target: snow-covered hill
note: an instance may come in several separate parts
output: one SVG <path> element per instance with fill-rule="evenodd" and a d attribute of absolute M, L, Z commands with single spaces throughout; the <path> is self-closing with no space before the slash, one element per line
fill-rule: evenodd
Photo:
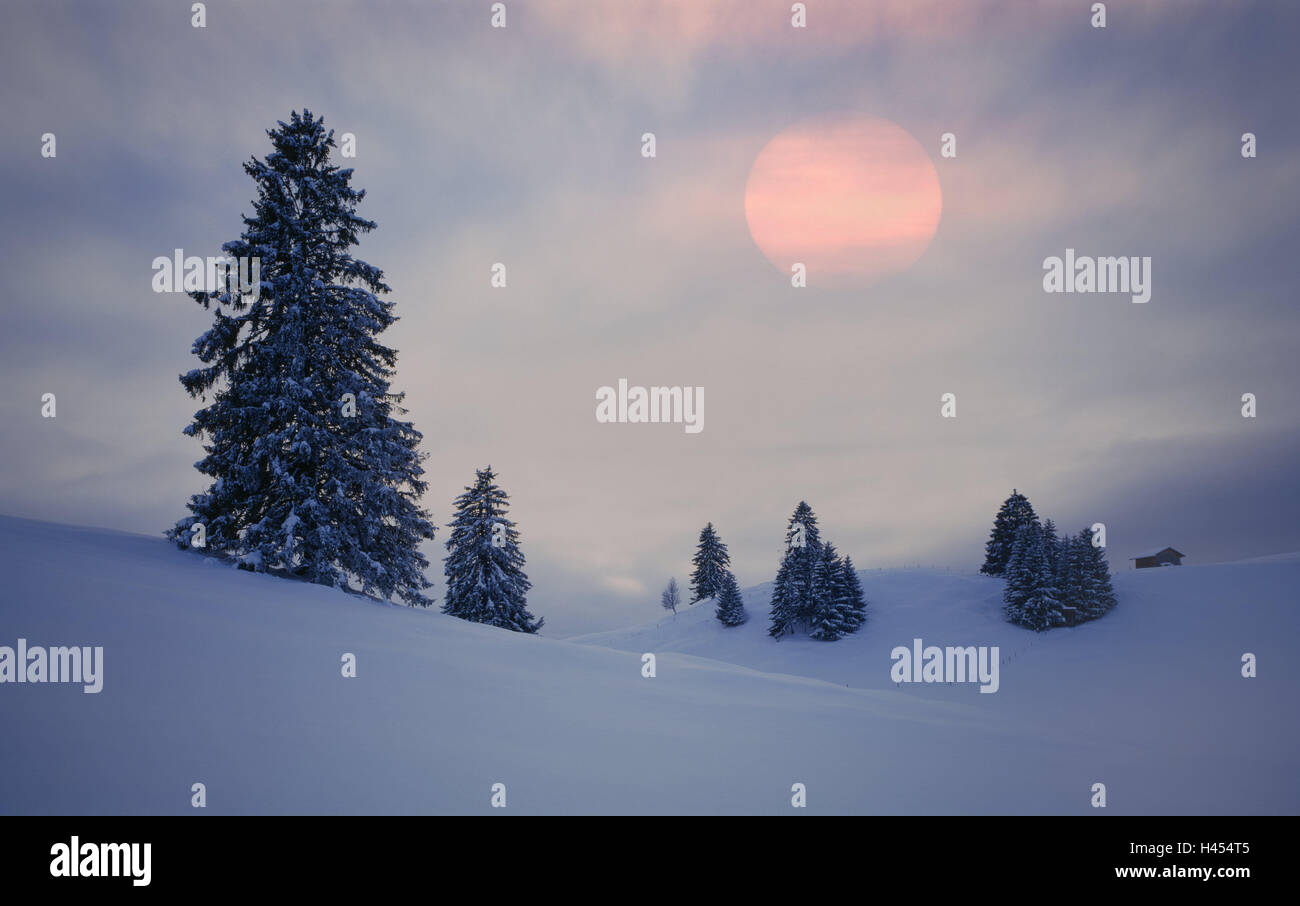
<path fill-rule="evenodd" d="M 1111 813 L 1297 813 L 1300 809 L 1295 711 L 1300 675 L 1292 649 L 1300 638 L 1300 559 L 1129 572 L 1116 576 L 1121 606 L 1097 624 L 1035 636 L 998 620 L 996 579 L 933 571 L 862 572 L 871 615 L 860 635 L 833 644 L 765 637 L 766 585 L 745 593 L 752 622 L 732 631 L 715 624 L 704 604 L 653 625 L 566 641 L 527 637 L 223 566 L 151 538 L 0 517 L 0 646 L 104 646 L 103 692 L 85 695 L 77 685 L 0 683 L 0 813 L 191 813 L 192 783 L 206 784 L 208 813 L 489 812 L 492 784 L 506 784 L 508 813 L 791 813 L 791 784 L 806 784 L 809 813 L 1090 813 L 1091 786 L 1103 781 Z M 1001 656 L 999 690 L 890 682 L 890 651 L 920 636 L 927 645 L 998 645 Z M 1241 678 L 1242 653 L 1258 656 L 1259 677 Z M 657 677 L 642 677 L 644 652 L 657 654 Z M 357 677 L 341 676 L 343 654 L 357 655 Z"/>

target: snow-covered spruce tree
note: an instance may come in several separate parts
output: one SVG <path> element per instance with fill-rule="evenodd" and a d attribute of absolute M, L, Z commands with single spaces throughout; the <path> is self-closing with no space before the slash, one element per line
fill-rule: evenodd
<path fill-rule="evenodd" d="M 253 158 L 243 166 L 258 191 L 240 239 L 222 245 L 227 257 L 259 261 L 257 286 L 189 293 L 206 309 L 214 311 L 214 325 L 192 345 L 203 366 L 180 377 L 191 396 L 212 400 L 183 432 L 203 439 L 205 454 L 195 468 L 215 479 L 207 491 L 189 499 L 191 514 L 165 533 L 181 547 L 189 545 L 193 525 L 202 523 L 208 546 L 257 571 L 278 570 L 319 584 L 351 588 L 428 607 L 426 561 L 417 545 L 434 537 L 434 528 L 417 502 L 424 491 L 420 431 L 399 418 L 403 394 L 389 391 L 397 354 L 375 338 L 396 320 L 380 270 L 352 256 L 351 248 L 376 225 L 354 214 L 365 193 L 350 186 L 353 171 L 329 164 L 333 133 L 306 109 L 268 132 L 273 151 L 263 160 Z"/>
<path fill-rule="evenodd" d="M 1061 539 L 1058 534 L 1054 520 L 1048 518 L 1042 524 L 1042 530 L 1045 555 L 1050 569 L 1055 573 L 1058 567 L 1061 548 Z"/>
<path fill-rule="evenodd" d="M 996 516 L 993 528 L 986 546 L 986 561 L 979 572 L 994 576 L 1004 575 L 1010 555 L 1016 531 L 1020 526 L 1037 521 L 1037 517 L 1027 498 L 1013 488 L 1013 493 L 1003 504 Z"/>
<path fill-rule="evenodd" d="M 1056 597 L 1055 578 L 1047 561 L 1041 527 L 1036 521 L 1020 526 L 1017 530 L 1006 572 L 1006 586 L 1004 590 L 1004 609 L 1008 620 L 1036 631 L 1042 631 L 1060 623 L 1061 615 Z"/>
<path fill-rule="evenodd" d="M 1082 549 L 1080 558 L 1081 594 L 1083 601 L 1083 619 L 1095 619 L 1103 615 L 1116 606 L 1117 602 L 1104 549 L 1092 543 L 1092 534 L 1090 529 L 1086 528 L 1080 531 L 1078 544 Z"/>
<path fill-rule="evenodd" d="M 774 583 L 771 601 L 769 635 L 776 639 L 787 633 L 793 633 L 800 624 L 807 626 L 813 611 L 811 596 L 813 569 L 820 554 L 821 542 L 816 518 L 810 506 L 801 501 L 788 523 L 785 553 Z"/>
<path fill-rule="evenodd" d="M 670 581 L 661 594 L 661 606 L 665 609 L 670 610 L 674 616 L 677 608 L 680 604 L 680 594 L 678 584 L 673 576 Z"/>
<path fill-rule="evenodd" d="M 867 604 L 862 586 L 851 558 L 846 555 L 843 560 L 844 582 L 850 600 L 852 604 L 853 624 L 853 630 L 859 629 L 866 620 L 866 610 Z"/>
<path fill-rule="evenodd" d="M 822 545 L 813 573 L 812 593 L 814 610 L 810 624 L 810 638 L 827 642 L 837 640 L 855 631 L 859 625 L 854 604 L 845 578 L 844 565 L 832 543 Z"/>
<path fill-rule="evenodd" d="M 1003 589 L 1004 613 L 1009 622 L 1017 622 L 1019 617 L 1019 606 L 1021 599 L 1021 588 L 1024 582 L 1021 564 L 1028 546 L 1027 534 L 1030 530 L 1028 526 L 1024 526 L 1016 532 L 1012 542 L 1010 554 L 1003 570 L 1004 585 Z"/>
<path fill-rule="evenodd" d="M 490 467 L 476 471 L 476 482 L 457 497 L 444 564 L 447 586 L 442 612 L 463 619 L 526 633 L 535 633 L 542 628 L 544 620 L 535 620 L 526 607 L 526 595 L 532 586 L 523 570 L 525 559 L 519 547 L 519 536 L 514 523 L 507 516 L 509 495 L 495 484 L 495 475 Z"/>
<path fill-rule="evenodd" d="M 1082 594 L 1082 559 L 1083 553 L 1076 538 L 1066 534 L 1060 538 L 1056 573 L 1056 595 L 1061 616 L 1061 625 L 1073 626 L 1087 619 Z"/>
<path fill-rule="evenodd" d="M 696 553 L 693 559 L 694 568 L 691 579 L 692 604 L 704 599 L 717 597 L 730 567 L 729 553 L 725 544 L 721 541 L 710 522 L 701 532 Z"/>
<path fill-rule="evenodd" d="M 724 625 L 730 627 L 738 626 L 746 622 L 748 617 L 736 578 L 731 572 L 726 572 L 722 580 L 721 587 L 717 594 L 716 617 Z"/>

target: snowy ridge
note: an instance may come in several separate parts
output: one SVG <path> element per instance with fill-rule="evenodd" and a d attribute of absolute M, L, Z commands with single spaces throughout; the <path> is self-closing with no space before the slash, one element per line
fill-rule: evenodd
<path fill-rule="evenodd" d="M 745 592 L 751 622 L 733 630 L 716 625 L 709 602 L 646 626 L 567 641 L 518 634 L 233 568 L 180 552 L 161 539 L 0 517 L 0 645 L 103 645 L 104 689 L 94 696 L 66 684 L 0 684 L 0 811 L 7 813 L 190 813 L 191 784 L 206 783 L 209 813 L 488 813 L 492 783 L 506 783 L 511 813 L 790 813 L 791 783 L 806 783 L 810 813 L 1088 813 L 1091 783 L 1107 783 L 1110 813 L 1297 813 L 1300 803 L 1293 767 L 1300 753 L 1294 710 L 1300 674 L 1291 650 L 1300 622 L 1294 600 L 1300 561 L 1117 573 L 1120 607 L 1094 624 L 1037 635 L 999 621 L 998 579 L 932 570 L 861 571 L 870 614 L 859 634 L 836 642 L 766 638 L 765 587 Z M 1003 660 L 999 693 L 980 695 L 975 685 L 893 685 L 888 652 L 915 637 L 937 645 L 999 645 Z M 1248 650 L 1259 658 L 1259 678 L 1242 679 L 1239 657 Z M 641 676 L 641 653 L 657 654 L 657 677 Z M 342 654 L 356 654 L 357 678 L 340 676 Z"/>

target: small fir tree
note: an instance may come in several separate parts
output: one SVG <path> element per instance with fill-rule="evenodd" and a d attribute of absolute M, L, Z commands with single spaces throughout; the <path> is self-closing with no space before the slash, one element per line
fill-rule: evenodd
<path fill-rule="evenodd" d="M 735 575 L 728 571 L 723 577 L 722 586 L 717 596 L 716 617 L 725 626 L 732 627 L 741 625 L 747 621 L 748 616 L 743 604 L 743 600 Z"/>
<path fill-rule="evenodd" d="M 730 567 L 730 562 L 727 547 L 718 536 L 710 521 L 701 532 L 696 553 L 693 559 L 694 568 L 691 579 L 692 599 L 691 604 L 704 599 L 717 597 Z"/>
<path fill-rule="evenodd" d="M 459 618 L 526 633 L 535 633 L 542 628 L 543 620 L 534 618 L 526 608 L 526 595 L 532 586 L 523 570 L 525 559 L 519 547 L 519 535 L 514 522 L 508 518 L 508 494 L 495 484 L 495 474 L 490 467 L 476 471 L 476 481 L 456 499 L 454 517 L 450 525 L 451 533 L 446 543 L 448 554 L 444 561 L 447 589 L 442 612 Z"/>

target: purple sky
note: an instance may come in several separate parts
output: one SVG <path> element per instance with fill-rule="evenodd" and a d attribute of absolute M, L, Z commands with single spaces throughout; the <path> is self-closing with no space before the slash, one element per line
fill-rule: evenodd
<path fill-rule="evenodd" d="M 1298 7 L 1289 3 L 1109 2 L 1107 29 L 1091 28 L 1088 1 L 959 4 L 809 2 L 808 29 L 790 29 L 789 2 L 508 2 L 508 28 L 491 29 L 489 3 L 213 3 L 204 29 L 191 28 L 189 3 L 8 3 L 0 66 L 7 201 L 0 216 L 8 256 L 0 337 L 0 512 L 154 533 L 170 525 L 205 479 L 191 468 L 201 449 L 179 433 L 197 406 L 176 381 L 209 317 L 186 297 L 151 293 L 151 261 L 177 247 L 206 256 L 237 235 L 254 190 L 240 164 L 269 150 L 264 131 L 304 106 L 358 139 L 355 183 L 369 193 L 359 213 L 379 222 L 357 254 L 384 270 L 402 319 L 384 338 L 400 351 L 397 380 L 429 452 L 427 505 L 444 525 L 454 496 L 489 462 L 511 494 L 535 588 L 529 603 L 556 636 L 655 618 L 658 591 L 672 574 L 684 583 L 698 530 L 711 519 L 729 546 L 743 587 L 772 578 L 790 511 L 806 498 L 828 536 L 862 568 L 922 563 L 977 568 L 992 515 L 1014 485 L 1065 528 L 1106 522 L 1113 569 L 1144 549 L 1172 544 L 1197 563 L 1300 549 L 1296 256 L 1300 177 Z M 773 135 L 821 115 L 867 115 L 897 122 L 931 155 L 944 195 L 939 231 L 915 266 L 863 290 L 793 289 L 749 238 L 743 196 L 751 164 Z M 595 390 L 618 382 L 705 387 L 705 429 L 596 423 Z M 1153 297 L 1044 294 L 1042 261 L 1069 248 L 1082 254 L 1151 256 Z M 939 418 L 942 393 L 958 394 L 958 418 Z M 40 418 L 40 396 L 57 393 L 58 419 Z M 507 263 L 509 288 L 489 287 L 490 267 Z M 1258 158 L 1240 156 L 1242 132 L 1258 135 Z M 939 157 L 942 133 L 957 134 L 957 158 Z M 1257 394 L 1258 418 L 1240 417 L 1244 392 Z M 57 135 L 57 158 L 40 157 L 45 132 Z M 657 158 L 642 158 L 640 137 L 656 134 Z"/>

